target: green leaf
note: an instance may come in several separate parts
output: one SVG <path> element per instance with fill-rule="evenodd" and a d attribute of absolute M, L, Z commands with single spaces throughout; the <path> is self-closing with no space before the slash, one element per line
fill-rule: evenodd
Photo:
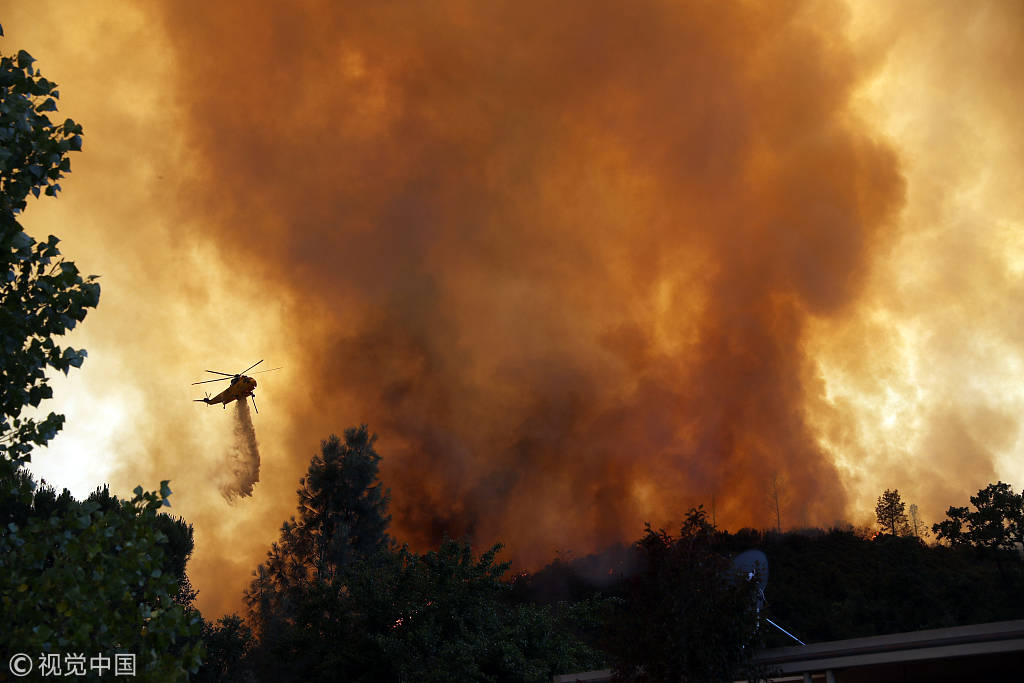
<path fill-rule="evenodd" d="M 27 208 L 27 197 L 56 196 L 62 187 L 56 182 L 71 170 L 64 151 L 82 148 L 82 127 L 68 118 L 61 127 L 55 127 L 47 114 L 57 110 L 57 85 L 34 72 L 32 55 L 22 49 L 15 57 L 0 57 L 0 253 L 7 254 L 8 271 L 2 278 L 0 316 L 0 377 L 4 378 L 0 392 L 0 429 L 5 433 L 0 445 L 0 464 L 29 462 L 32 448 L 46 444 L 60 429 L 64 420 L 54 415 L 42 421 L 28 420 L 8 434 L 9 420 L 18 419 L 21 410 L 53 395 L 46 387 L 46 370 L 67 371 L 82 364 L 84 352 L 65 353 L 51 339 L 76 325 L 98 301 L 99 291 L 93 283 L 84 281 L 76 274 L 54 275 L 47 267 L 58 254 L 56 237 L 39 246 L 22 230 L 15 218 Z"/>
<path fill-rule="evenodd" d="M 28 68 L 35 60 L 27 51 L 23 50 L 19 50 L 17 54 L 17 64 L 19 68 L 24 69 Z"/>

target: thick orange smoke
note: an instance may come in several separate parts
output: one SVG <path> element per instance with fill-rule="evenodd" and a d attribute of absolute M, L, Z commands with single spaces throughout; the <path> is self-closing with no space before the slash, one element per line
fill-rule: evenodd
<path fill-rule="evenodd" d="M 241 589 L 295 503 L 294 488 L 322 438 L 365 421 L 376 433 L 397 536 L 421 547 L 448 533 L 507 543 L 509 559 L 526 566 L 638 536 L 644 520 L 666 525 L 702 503 L 723 527 L 774 527 L 777 501 L 782 527 L 866 520 L 880 491 L 899 487 L 931 520 L 1002 474 L 1018 449 L 1024 395 L 1005 379 L 1024 366 L 1024 341 L 1010 321 L 1024 271 L 1024 208 L 1012 192 L 1024 139 L 1013 116 L 1023 92 L 1015 77 L 1024 25 L 1011 3 L 978 3 L 935 10 L 930 3 L 848 8 L 840 2 L 538 2 L 239 3 L 66 4 L 39 0 L 4 22 L 9 49 L 28 48 L 62 91 L 61 109 L 86 127 L 86 146 L 59 202 L 29 207 L 38 233 L 55 232 L 84 271 L 104 275 L 102 303 L 73 341 L 91 352 L 78 384 L 56 386 L 69 418 L 63 441 L 86 453 L 81 465 L 122 491 L 172 478 L 174 510 L 196 525 L 196 553 L 189 568 L 205 613 L 238 608 Z M 189 385 L 208 367 L 232 373 L 261 357 L 286 369 L 259 383 L 260 484 L 229 508 L 216 489 L 231 416 L 190 401 Z"/>
<path fill-rule="evenodd" d="M 507 542 L 515 559 L 537 562 L 563 547 L 587 547 L 636 534 L 642 520 L 679 518 L 688 506 L 716 501 L 718 519 L 731 526 L 763 524 L 767 482 L 780 475 L 791 489 L 788 522 L 829 524 L 845 514 L 845 490 L 803 418 L 806 394 L 820 390 L 802 381 L 806 319 L 837 315 L 858 295 L 873 250 L 885 242 L 904 194 L 896 157 L 846 112 L 859 73 L 852 52 L 835 39 L 844 11 L 791 4 L 617 2 L 555 5 L 517 2 L 359 5 L 308 3 L 303 9 L 178 2 L 164 6 L 180 62 L 187 134 L 204 161 L 192 188 L 207 231 L 236 258 L 267 268 L 271 282 L 296 292 L 316 330 L 300 337 L 306 352 L 302 374 L 318 406 L 294 425 L 295 443 L 363 420 L 380 433 L 397 534 L 423 545 L 446 533 Z M 290 324 L 308 330 L 301 315 Z"/>

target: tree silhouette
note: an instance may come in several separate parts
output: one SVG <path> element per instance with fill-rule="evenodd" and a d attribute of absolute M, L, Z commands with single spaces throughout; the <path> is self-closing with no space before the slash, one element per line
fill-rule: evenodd
<path fill-rule="evenodd" d="M 976 510 L 968 515 L 968 522 L 970 527 L 969 538 L 974 545 L 997 551 L 1013 552 L 1024 543 L 1024 496 L 1015 493 L 1009 484 L 1000 481 L 986 487 L 969 499 Z"/>
<path fill-rule="evenodd" d="M 646 524 L 645 536 L 634 545 L 643 570 L 625 580 L 624 599 L 610 620 L 608 646 L 614 658 L 616 674 L 629 680 L 656 681 L 703 681 L 732 680 L 744 660 L 752 655 L 756 626 L 754 611 L 756 583 L 732 580 L 729 574 L 730 562 L 714 548 L 716 535 L 702 507 L 689 512 L 676 539 L 662 529 L 656 531 Z"/>
<path fill-rule="evenodd" d="M 965 507 L 950 506 L 947 510 L 947 519 L 937 523 L 933 524 L 932 528 L 937 540 L 946 542 L 953 547 L 969 545 L 971 541 L 968 533 L 969 525 L 969 509 Z"/>
<path fill-rule="evenodd" d="M 219 618 L 215 624 L 204 621 L 202 625 L 202 637 L 207 651 L 202 665 L 197 673 L 191 680 L 201 683 L 240 683 L 256 680 L 248 656 L 255 642 L 252 631 L 238 615 L 233 614 Z"/>
<path fill-rule="evenodd" d="M 594 652 L 575 638 L 552 607 L 513 603 L 511 586 L 501 580 L 509 564 L 497 562 L 498 544 L 476 557 L 468 542 L 446 538 L 438 549 L 417 555 L 406 547 L 397 548 L 387 533 L 389 496 L 378 480 L 379 455 L 373 450 L 374 439 L 364 426 L 346 430 L 344 442 L 334 436 L 323 442 L 300 486 L 298 515 L 286 523 L 246 595 L 259 640 L 248 663 L 216 668 L 225 677 L 240 676 L 250 665 L 269 680 L 294 681 L 343 680 L 406 680 L 429 681 L 466 680 L 546 681 L 555 673 L 578 670 L 599 662 Z M 240 630 L 224 623 L 220 629 L 208 629 L 211 647 L 241 647 Z"/>
<path fill-rule="evenodd" d="M 1002 571 L 1002 558 L 1015 556 L 1024 543 L 1024 495 L 1015 493 L 1009 484 L 1000 481 L 981 490 L 969 499 L 974 508 L 951 506 L 947 511 L 947 519 L 932 526 L 938 540 L 945 541 L 953 546 L 969 545 L 984 551 L 997 560 Z"/>
<path fill-rule="evenodd" d="M 74 328 L 98 302 L 100 290 L 94 275 L 83 279 L 74 264 L 60 259 L 59 239 L 52 235 L 43 243 L 38 243 L 25 233 L 17 218 L 26 207 L 29 194 L 55 196 L 60 189 L 58 182 L 70 169 L 69 152 L 81 150 L 81 126 L 70 119 L 54 125 L 47 113 L 56 112 L 57 86 L 35 70 L 33 57 L 23 50 L 14 57 L 0 56 L 0 186 L 0 260 L 5 275 L 0 279 L 0 391 L 0 469 L 10 474 L 13 464 L 28 461 L 33 447 L 44 445 L 62 428 L 64 417 L 51 412 L 43 421 L 23 418 L 20 413 L 27 406 L 35 407 L 53 394 L 44 373 L 48 367 L 65 373 L 83 363 L 86 351 L 59 347 L 53 339 Z"/>
<path fill-rule="evenodd" d="M 374 450 L 375 435 L 369 435 L 366 425 L 345 430 L 344 443 L 334 435 L 322 443 L 320 455 L 314 457 L 307 474 L 299 483 L 299 519 L 296 525 L 296 533 L 308 537 L 311 554 L 310 560 L 317 573 L 331 576 L 355 557 L 366 557 L 388 547 L 392 543 L 386 531 L 391 519 L 387 511 L 390 495 L 377 480 L 380 457 Z"/>
<path fill-rule="evenodd" d="M 62 427 L 64 418 L 51 412 L 43 421 L 23 418 L 22 411 L 53 396 L 45 374 L 48 368 L 64 372 L 83 363 L 86 351 L 60 347 L 54 339 L 75 327 L 98 302 L 100 291 L 93 275 L 83 279 L 73 263 L 62 261 L 55 235 L 37 244 L 17 222 L 30 196 L 56 196 L 60 189 L 58 182 L 70 169 L 69 152 L 81 150 L 82 127 L 70 119 L 55 125 L 47 115 L 57 110 L 58 89 L 35 69 L 33 57 L 23 50 L 13 57 L 0 56 L 0 259 L 4 276 L 0 277 L 0 579 L 3 626 L 0 630 L 0 652 L 130 652 L 136 655 L 136 673 L 145 680 L 185 680 L 201 661 L 198 618 L 187 606 L 193 595 L 183 571 L 192 543 L 190 527 L 159 513 L 171 492 L 164 480 L 158 493 L 136 488 L 132 500 L 119 500 L 102 491 L 81 502 L 35 482 L 24 467 L 35 447 L 45 445 Z"/>
<path fill-rule="evenodd" d="M 389 495 L 377 479 L 380 456 L 374 450 L 375 435 L 370 435 L 365 425 L 345 430 L 343 443 L 335 434 L 321 443 L 321 453 L 314 456 L 306 474 L 300 481 L 298 513 L 282 526 L 279 541 L 273 544 L 247 593 L 247 599 L 258 623 L 266 629 L 273 629 L 272 621 L 291 618 L 289 606 L 297 603 L 293 593 L 302 593 L 315 584 L 335 584 L 341 569 L 357 558 L 369 557 L 393 545 L 386 531 L 390 520 L 387 510 Z"/>
<path fill-rule="evenodd" d="M 883 532 L 896 536 L 908 535 L 910 530 L 908 521 L 905 511 L 905 504 L 902 500 L 897 489 L 887 489 L 878 499 L 875 510 L 878 523 Z"/>
<path fill-rule="evenodd" d="M 0 602 L 3 606 L 4 625 L 0 632 L 0 651 L 80 651 L 135 652 L 138 675 L 147 680 L 185 680 L 200 664 L 199 616 L 176 600 L 182 593 L 183 566 L 191 549 L 191 528 L 161 513 L 171 492 L 164 481 L 160 493 L 145 493 L 140 486 L 130 501 L 95 494 L 84 501 L 76 501 L 66 490 L 58 496 L 46 485 L 36 485 L 24 469 L 2 481 L 0 548 Z"/>

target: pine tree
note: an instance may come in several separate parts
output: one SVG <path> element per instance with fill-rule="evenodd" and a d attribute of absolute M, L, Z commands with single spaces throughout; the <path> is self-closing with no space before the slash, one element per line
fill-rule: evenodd
<path fill-rule="evenodd" d="M 878 523 L 884 533 L 888 533 L 894 536 L 902 536 L 909 535 L 910 528 L 907 516 L 905 512 L 905 504 L 902 500 L 897 488 L 892 490 L 887 489 L 878 499 L 875 511 Z"/>
<path fill-rule="evenodd" d="M 387 532 L 391 517 L 387 512 L 390 494 L 378 480 L 379 456 L 374 449 L 375 436 L 363 425 L 345 430 L 343 441 L 334 434 L 321 443 L 321 452 L 313 457 L 306 475 L 300 480 L 298 514 L 283 524 L 279 540 L 272 545 L 263 564 L 258 567 L 246 596 L 251 614 L 264 642 L 270 644 L 287 640 L 287 633 L 296 619 L 296 612 L 310 605 L 309 596 L 313 594 L 335 595 L 344 588 L 344 572 L 353 563 L 377 557 L 383 551 L 393 549 L 394 544 Z"/>
<path fill-rule="evenodd" d="M 390 495 L 377 480 L 380 457 L 374 450 L 375 435 L 370 435 L 365 425 L 345 430 L 344 444 L 335 434 L 321 443 L 321 454 L 313 458 L 307 474 L 300 480 L 298 518 L 295 524 L 295 533 L 309 538 L 305 544 L 311 553 L 308 562 L 322 578 L 332 577 L 355 557 L 368 557 L 392 544 L 386 530 L 392 518 L 387 512 Z"/>

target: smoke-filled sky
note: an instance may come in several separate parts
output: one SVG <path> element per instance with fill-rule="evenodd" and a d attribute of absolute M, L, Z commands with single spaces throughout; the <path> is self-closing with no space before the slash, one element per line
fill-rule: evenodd
<path fill-rule="evenodd" d="M 173 510 L 196 525 L 196 551 L 189 569 L 207 617 L 240 608 L 241 589 L 296 503 L 294 491 L 321 439 L 364 421 L 376 433 L 397 536 L 422 549 L 445 533 L 507 543 L 506 557 L 525 567 L 639 536 L 644 521 L 668 525 L 701 503 L 727 528 L 774 526 L 768 491 L 776 481 L 783 526 L 867 524 L 880 491 L 897 487 L 929 523 L 991 481 L 1024 482 L 1024 321 L 1019 310 L 1024 292 L 1024 5 L 1014 3 L 667 2 L 385 2 L 219 3 L 176 1 L 141 3 L 36 1 L 5 11 L 3 52 L 27 49 L 61 90 L 61 113 L 84 124 L 87 140 L 59 199 L 32 203 L 24 221 L 36 237 L 54 232 L 83 271 L 102 274 L 102 303 L 68 340 L 91 354 L 83 369 L 56 381 L 53 406 L 69 417 L 65 430 L 32 464 L 38 475 L 81 496 L 107 480 L 121 494 L 171 478 Z M 263 463 L 252 496 L 227 503 L 220 493 L 233 427 L 232 412 L 191 402 L 204 369 L 236 372 L 262 358 L 284 370 L 258 376 L 256 431 Z"/>

